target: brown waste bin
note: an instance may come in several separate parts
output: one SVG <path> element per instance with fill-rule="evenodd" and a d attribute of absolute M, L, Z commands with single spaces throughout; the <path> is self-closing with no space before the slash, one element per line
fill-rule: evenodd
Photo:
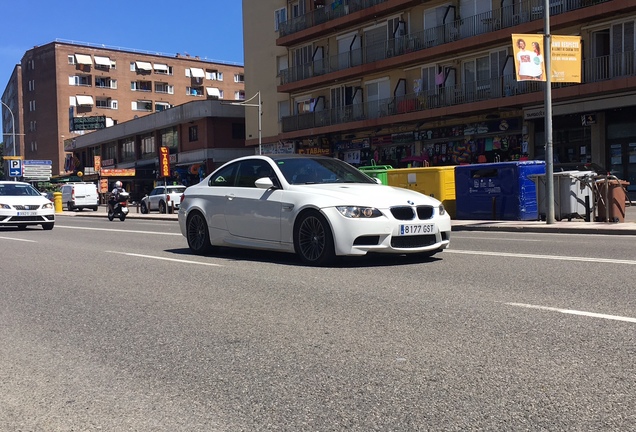
<path fill-rule="evenodd" d="M 621 180 L 611 180 L 603 179 L 596 182 L 599 190 L 597 220 L 601 222 L 624 222 L 625 216 L 625 207 L 627 196 L 625 192 L 625 187 L 631 183 Z"/>

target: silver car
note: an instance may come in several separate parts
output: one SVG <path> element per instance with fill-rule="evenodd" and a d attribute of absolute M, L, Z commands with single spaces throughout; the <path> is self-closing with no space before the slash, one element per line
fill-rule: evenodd
<path fill-rule="evenodd" d="M 178 210 L 181 197 L 186 188 L 184 185 L 168 185 L 166 194 L 166 186 L 161 185 L 154 188 L 149 195 L 144 196 L 141 201 L 140 206 L 141 212 L 144 214 L 157 210 L 161 213 L 166 213 L 169 207 L 174 211 Z"/>

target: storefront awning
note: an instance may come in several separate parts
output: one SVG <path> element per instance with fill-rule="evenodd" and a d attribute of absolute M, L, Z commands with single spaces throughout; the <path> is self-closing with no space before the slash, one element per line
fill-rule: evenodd
<path fill-rule="evenodd" d="M 191 76 L 191 77 L 196 78 L 204 78 L 205 74 L 202 68 L 190 68 Z"/>
<path fill-rule="evenodd" d="M 151 63 L 147 62 L 140 61 L 136 61 L 136 67 L 138 70 L 151 71 L 152 71 L 152 67 Z"/>
<path fill-rule="evenodd" d="M 168 66 L 164 64 L 154 63 L 154 69 L 158 71 L 167 72 L 169 71 Z"/>
<path fill-rule="evenodd" d="M 110 68 L 111 66 L 111 61 L 109 57 L 95 56 L 94 55 L 95 64 L 98 65 L 108 67 Z"/>
<path fill-rule="evenodd" d="M 82 95 L 76 95 L 76 100 L 77 106 L 93 106 L 94 104 L 93 98 L 92 96 Z"/>
<path fill-rule="evenodd" d="M 206 92 L 207 96 L 213 97 L 220 98 L 220 92 L 218 88 L 212 87 L 206 87 Z"/>
<path fill-rule="evenodd" d="M 75 59 L 77 64 L 86 65 L 93 65 L 93 63 L 92 59 L 90 55 L 79 54 L 75 54 Z"/>

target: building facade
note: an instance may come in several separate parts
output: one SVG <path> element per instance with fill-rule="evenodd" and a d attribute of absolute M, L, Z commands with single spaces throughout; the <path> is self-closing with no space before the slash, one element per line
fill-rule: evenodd
<path fill-rule="evenodd" d="M 122 181 L 132 200 L 137 201 L 158 184 L 182 184 L 187 186 L 197 183 L 215 168 L 232 159 L 254 153 L 254 149 L 245 145 L 244 107 L 227 104 L 219 100 L 198 100 L 92 132 L 66 141 L 64 151 L 70 154 L 76 181 L 98 182 L 100 193 L 104 194 L 111 190 L 115 181 Z M 163 176 L 161 172 L 159 153 L 160 146 L 166 148 L 169 159 L 169 176 Z"/>
<path fill-rule="evenodd" d="M 51 160 L 53 175 L 68 173 L 70 155 L 64 151 L 64 143 L 98 127 L 111 126 L 189 102 L 206 99 L 217 99 L 233 101 L 244 99 L 244 66 L 210 61 L 186 54 L 167 55 L 146 52 L 111 49 L 102 45 L 80 44 L 61 41 L 56 41 L 27 51 L 15 69 L 2 95 L 2 102 L 9 106 L 15 117 L 16 153 L 25 159 Z M 11 132 L 12 123 L 7 108 L 3 105 L 3 132 L 10 139 L 5 139 L 7 154 L 11 154 L 13 147 Z"/>
<path fill-rule="evenodd" d="M 246 96 L 261 92 L 263 117 L 262 140 L 265 151 L 287 151 L 329 154 L 357 165 L 388 164 L 397 167 L 422 164 L 430 166 L 545 158 L 545 82 L 518 82 L 511 34 L 544 34 L 544 0 L 269 0 L 250 2 L 243 0 L 245 65 L 251 72 L 246 79 Z M 630 182 L 630 194 L 636 194 L 636 34 L 636 3 L 632 0 L 549 0 L 550 34 L 581 36 L 583 55 L 580 84 L 552 84 L 553 140 L 555 163 L 596 163 L 618 177 Z M 254 146 L 257 127 L 257 112 L 246 110 L 247 142 Z"/>

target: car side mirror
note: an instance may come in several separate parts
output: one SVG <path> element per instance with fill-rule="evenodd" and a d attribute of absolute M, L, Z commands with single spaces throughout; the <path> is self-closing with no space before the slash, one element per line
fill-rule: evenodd
<path fill-rule="evenodd" d="M 271 188 L 274 187 L 273 181 L 268 177 L 264 177 L 257 179 L 255 182 L 255 186 L 260 189 L 264 189 L 266 190 Z"/>

